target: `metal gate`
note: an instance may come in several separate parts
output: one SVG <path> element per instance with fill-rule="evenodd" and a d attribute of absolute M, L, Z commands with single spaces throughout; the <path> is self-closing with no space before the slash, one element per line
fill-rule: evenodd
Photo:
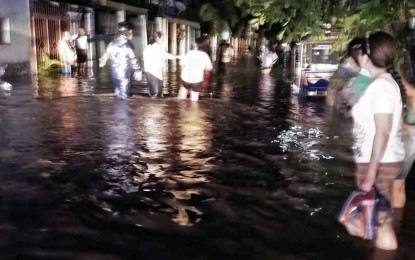
<path fill-rule="evenodd" d="M 32 25 L 32 47 L 38 66 L 44 52 L 46 54 L 53 59 L 58 59 L 59 57 L 57 49 L 58 42 L 61 37 L 63 31 L 68 30 L 75 25 L 79 26 L 79 22 L 70 22 L 66 16 L 69 11 L 69 6 L 65 4 L 55 2 L 33 1 L 33 10 L 31 19 Z"/>

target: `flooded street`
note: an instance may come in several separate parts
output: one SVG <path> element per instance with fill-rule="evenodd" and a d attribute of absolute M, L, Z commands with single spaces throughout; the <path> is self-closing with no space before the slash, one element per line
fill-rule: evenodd
<path fill-rule="evenodd" d="M 262 75 L 253 58 L 245 57 L 232 65 L 230 75 L 224 78 L 213 76 L 211 85 L 198 103 L 176 100 L 178 72 L 170 72 L 164 99 L 149 99 L 144 85 L 133 85 L 133 98 L 126 101 L 113 98 L 110 80 L 104 72 L 93 78 L 63 78 L 44 80 L 14 79 L 10 90 L 0 90 L 0 258 L 61 259 L 369 259 L 374 253 L 369 242 L 350 237 L 335 219 L 345 198 L 353 188 L 353 165 L 350 148 L 350 121 L 327 110 L 323 100 L 302 100 L 291 93 L 290 85 L 285 81 L 288 69 L 278 66 L 269 77 Z M 408 201 L 399 235 L 400 245 L 397 259 L 413 259 L 415 244 L 415 194 L 414 175 L 410 174 L 407 181 Z"/>

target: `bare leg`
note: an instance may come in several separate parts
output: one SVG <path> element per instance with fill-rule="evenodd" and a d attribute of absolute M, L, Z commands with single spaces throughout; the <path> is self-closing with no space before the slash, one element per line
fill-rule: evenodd
<path fill-rule="evenodd" d="M 177 98 L 180 99 L 186 99 L 188 94 L 188 90 L 182 86 L 181 86 L 179 90 L 179 92 Z"/>
<path fill-rule="evenodd" d="M 392 260 L 397 259 L 397 251 L 395 250 L 383 250 L 378 248 L 374 248 L 374 250 L 371 255 L 368 259 L 373 260 Z"/>
<path fill-rule="evenodd" d="M 389 166 L 381 165 L 379 169 L 378 176 L 376 180 L 375 185 L 379 192 L 389 201 L 390 201 L 392 189 L 392 184 L 394 181 L 400 170 L 399 164 L 394 166 Z M 392 226 L 392 223 L 382 223 L 377 229 L 377 237 L 375 243 L 376 248 L 384 250 L 396 250 L 398 245 L 397 244 L 397 239 Z M 368 165 L 361 164 L 357 164 L 356 179 L 356 183 L 357 185 L 366 177 Z"/>
<path fill-rule="evenodd" d="M 396 250 L 398 246 L 397 243 L 397 239 L 395 234 L 391 223 L 384 223 L 378 227 L 377 238 L 375 242 L 375 246 L 380 249 L 387 250 Z"/>
<path fill-rule="evenodd" d="M 391 207 L 394 208 L 402 208 L 404 207 L 406 202 L 405 183 L 405 179 L 396 179 L 393 183 L 392 187 L 391 202 Z"/>
<path fill-rule="evenodd" d="M 198 101 L 199 99 L 199 92 L 196 92 L 191 90 L 190 93 L 190 100 L 193 101 Z"/>
<path fill-rule="evenodd" d="M 400 233 L 400 229 L 404 215 L 404 208 L 393 208 L 394 216 L 393 222 L 392 223 L 395 233 L 396 234 Z"/>
<path fill-rule="evenodd" d="M 85 62 L 80 63 L 78 64 L 79 68 L 78 72 L 80 76 L 81 75 L 84 75 L 85 73 Z"/>

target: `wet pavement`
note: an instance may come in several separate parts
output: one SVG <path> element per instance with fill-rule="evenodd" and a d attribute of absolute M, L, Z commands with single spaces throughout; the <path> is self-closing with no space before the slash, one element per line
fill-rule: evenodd
<path fill-rule="evenodd" d="M 111 85 L 104 71 L 91 78 L 11 79 L 12 89 L 0 89 L 0 258 L 28 259 L 372 259 L 374 255 L 387 257 L 387 253 L 374 250 L 369 242 L 350 237 L 336 221 L 342 202 L 353 188 L 353 165 L 350 151 L 351 137 L 349 132 L 350 122 L 327 110 L 322 100 L 302 100 L 291 93 L 290 85 L 286 81 L 288 70 L 281 65 L 268 76 L 262 76 L 253 58 L 243 57 L 232 65 L 230 75 L 223 78 L 213 76 L 211 84 L 198 103 L 176 100 L 178 71 L 172 68 L 166 81 L 165 99 L 148 99 L 145 84 L 134 84 L 132 98 L 127 101 L 113 99 Z M 412 259 L 415 246 L 415 195 L 412 175 L 407 179 L 408 199 L 399 233 L 400 247 L 394 259 Z"/>

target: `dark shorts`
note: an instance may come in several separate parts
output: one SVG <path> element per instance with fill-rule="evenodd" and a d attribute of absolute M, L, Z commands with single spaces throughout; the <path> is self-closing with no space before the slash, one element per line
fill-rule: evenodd
<path fill-rule="evenodd" d="M 202 80 L 202 82 L 194 83 L 189 83 L 182 80 L 181 81 L 182 86 L 186 88 L 187 90 L 191 90 L 195 92 L 200 92 L 202 90 L 203 82 Z"/>
<path fill-rule="evenodd" d="M 82 50 L 78 49 L 76 50 L 77 56 L 77 63 L 82 63 L 86 62 L 88 58 L 87 57 L 87 50 Z"/>

